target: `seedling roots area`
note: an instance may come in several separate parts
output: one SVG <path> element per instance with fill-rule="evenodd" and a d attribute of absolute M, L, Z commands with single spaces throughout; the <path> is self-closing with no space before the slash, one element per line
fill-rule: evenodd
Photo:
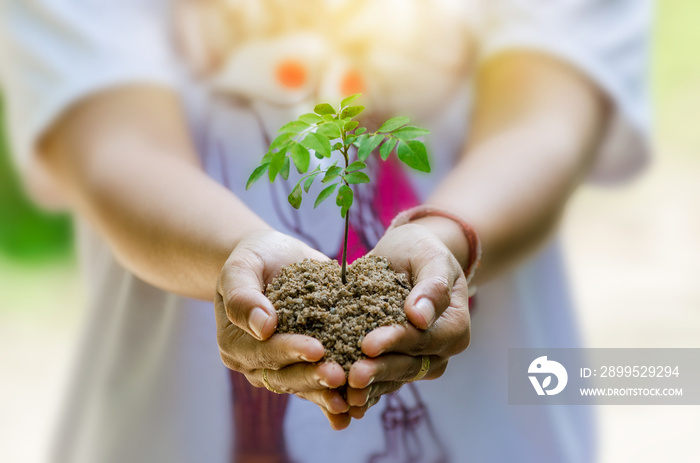
<path fill-rule="evenodd" d="M 364 256 L 348 267 L 348 284 L 343 284 L 341 280 L 341 268 L 335 260 L 323 262 L 307 260 L 284 267 L 279 275 L 267 287 L 266 294 L 276 308 L 278 316 L 277 333 L 293 333 L 311 336 L 321 341 L 326 351 L 323 361 L 334 361 L 340 364 L 347 373 L 353 363 L 364 357 L 360 348 L 365 335 L 375 328 L 382 326 L 407 323 L 404 311 L 404 304 L 412 286 L 404 275 L 393 271 L 386 258 L 374 256 Z"/>

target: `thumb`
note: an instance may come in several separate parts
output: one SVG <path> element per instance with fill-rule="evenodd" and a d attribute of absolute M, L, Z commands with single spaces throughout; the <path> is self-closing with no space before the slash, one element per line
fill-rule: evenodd
<path fill-rule="evenodd" d="M 231 323 L 244 330 L 259 340 L 265 340 L 273 334 L 277 325 L 277 315 L 274 307 L 267 297 L 263 294 L 264 286 L 263 279 L 264 263 L 254 258 L 248 258 L 244 255 L 232 256 L 224 266 L 219 280 L 218 291 L 222 298 L 227 316 Z"/>
<path fill-rule="evenodd" d="M 417 328 L 425 330 L 431 326 L 449 306 L 454 283 L 461 273 L 461 269 L 455 268 L 459 266 L 448 252 L 443 253 L 423 253 L 418 257 L 411 260 L 411 272 L 414 277 L 415 284 L 405 303 L 405 312 L 408 319 Z"/>

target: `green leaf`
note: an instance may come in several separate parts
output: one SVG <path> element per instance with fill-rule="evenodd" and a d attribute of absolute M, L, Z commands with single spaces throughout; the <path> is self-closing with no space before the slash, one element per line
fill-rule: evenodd
<path fill-rule="evenodd" d="M 301 121 L 292 121 L 284 125 L 279 129 L 278 128 L 278 133 L 292 133 L 297 134 L 309 128 L 311 124 Z"/>
<path fill-rule="evenodd" d="M 365 108 L 364 106 L 351 106 L 346 108 L 341 111 L 340 116 L 342 118 L 346 118 L 346 117 L 350 118 L 355 117 L 361 113 Z"/>
<path fill-rule="evenodd" d="M 302 201 L 302 190 L 299 182 L 296 185 L 288 197 L 288 201 L 295 209 L 299 209 Z"/>
<path fill-rule="evenodd" d="M 308 193 L 311 186 L 316 177 L 322 172 L 318 171 L 313 173 L 305 180 L 304 185 L 304 190 L 307 194 Z M 319 167 L 320 169 L 320 166 L 316 166 Z"/>
<path fill-rule="evenodd" d="M 344 176 L 347 183 L 352 184 L 369 183 L 370 179 L 366 173 L 362 172 L 352 172 Z"/>
<path fill-rule="evenodd" d="M 335 183 L 323 189 L 317 198 L 314 204 L 314 208 L 315 208 L 331 195 L 335 190 L 339 183 Z"/>
<path fill-rule="evenodd" d="M 429 134 L 430 132 L 429 130 L 422 128 L 410 126 L 406 126 L 401 128 L 400 128 L 392 133 L 394 137 L 405 140 L 414 139 Z"/>
<path fill-rule="evenodd" d="M 359 136 L 358 136 L 354 142 L 353 143 L 355 146 L 359 148 L 364 141 L 365 140 L 368 138 L 368 134 L 363 134 Z"/>
<path fill-rule="evenodd" d="M 351 172 L 359 170 L 366 168 L 366 164 L 364 162 L 360 161 L 355 161 L 349 165 L 345 170 L 347 172 Z"/>
<path fill-rule="evenodd" d="M 319 126 L 316 133 L 322 134 L 327 137 L 331 140 L 341 137 L 341 133 L 339 127 L 333 122 L 326 122 Z"/>
<path fill-rule="evenodd" d="M 401 127 L 406 125 L 410 122 L 409 118 L 400 116 L 402 117 L 398 117 L 392 118 L 383 123 L 381 127 L 376 132 L 391 132 Z"/>
<path fill-rule="evenodd" d="M 283 133 L 277 136 L 272 142 L 269 147 L 269 151 L 273 152 L 277 149 L 281 149 L 281 148 L 295 137 L 295 133 L 288 132 L 287 133 Z"/>
<path fill-rule="evenodd" d="M 343 108 L 347 106 L 361 96 L 361 94 L 357 93 L 359 94 L 356 94 L 349 96 L 341 101 L 341 108 Z"/>
<path fill-rule="evenodd" d="M 306 113 L 298 117 L 298 120 L 310 124 L 314 124 L 318 123 L 322 121 L 322 119 L 319 115 L 312 113 Z"/>
<path fill-rule="evenodd" d="M 344 124 L 344 130 L 347 132 L 349 132 L 356 128 L 359 124 L 359 122 L 357 121 L 349 121 Z"/>
<path fill-rule="evenodd" d="M 401 140 L 398 145 L 398 158 L 410 167 L 419 171 L 429 173 L 431 170 L 425 145 L 421 142 L 416 140 L 405 141 Z"/>
<path fill-rule="evenodd" d="M 385 161 L 387 160 L 398 141 L 398 140 L 391 138 L 387 138 L 380 148 L 380 154 L 381 158 Z"/>
<path fill-rule="evenodd" d="M 335 110 L 330 104 L 326 103 L 315 105 L 314 112 L 319 115 L 324 115 L 335 114 L 336 112 Z"/>
<path fill-rule="evenodd" d="M 380 134 L 377 134 L 363 140 L 360 145 L 357 155 L 359 160 L 364 161 L 370 156 L 373 151 L 377 148 L 384 138 L 384 136 Z"/>
<path fill-rule="evenodd" d="M 309 133 L 304 139 L 301 143 L 304 146 L 309 149 L 313 149 L 317 155 L 319 154 L 323 157 L 330 158 L 331 147 L 329 139 L 321 134 L 317 133 Z"/>
<path fill-rule="evenodd" d="M 327 114 L 321 117 L 324 122 L 332 122 L 336 120 L 336 118 L 334 114 Z"/>
<path fill-rule="evenodd" d="M 367 129 L 365 127 L 361 127 L 355 130 L 355 135 L 359 135 L 358 136 L 366 132 Z"/>
<path fill-rule="evenodd" d="M 290 159 L 289 157 L 285 157 L 283 165 L 281 171 L 280 169 L 280 174 L 285 181 L 289 178 L 290 168 Z"/>
<path fill-rule="evenodd" d="M 333 165 L 335 166 L 332 166 L 327 170 L 325 175 L 322 181 L 322 183 L 327 183 L 335 179 L 341 173 L 343 169 L 341 167 L 337 166 Z"/>
<path fill-rule="evenodd" d="M 294 143 L 291 148 L 291 157 L 296 167 L 298 172 L 301 174 L 305 173 L 308 169 L 310 161 L 310 154 L 307 148 L 299 143 Z"/>
<path fill-rule="evenodd" d="M 336 198 L 336 205 L 341 206 L 341 215 L 344 219 L 346 215 L 353 203 L 354 195 L 353 190 L 349 186 L 345 185 L 341 185 L 338 191 L 338 194 Z"/>
<path fill-rule="evenodd" d="M 274 153 L 270 162 L 269 167 L 269 177 L 271 184 L 275 180 L 281 169 L 282 169 L 285 162 L 286 156 L 284 151 L 279 151 Z"/>
<path fill-rule="evenodd" d="M 246 184 L 246 191 L 256 182 L 260 179 L 269 168 L 269 162 L 266 162 L 257 167 L 252 173 L 249 178 Z"/>

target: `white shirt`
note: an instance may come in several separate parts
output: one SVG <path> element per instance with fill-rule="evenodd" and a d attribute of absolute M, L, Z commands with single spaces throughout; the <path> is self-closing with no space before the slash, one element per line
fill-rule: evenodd
<path fill-rule="evenodd" d="M 352 223 L 366 223 L 357 242 L 371 245 L 381 236 L 383 220 L 408 199 L 423 200 L 451 167 L 463 145 L 472 98 L 470 77 L 478 64 L 500 52 L 516 48 L 535 49 L 566 61 L 600 86 L 615 104 L 616 116 L 592 177 L 601 180 L 620 179 L 642 165 L 648 120 L 645 73 L 649 2 L 580 0 L 403 1 L 394 0 L 306 2 L 288 2 L 284 11 L 259 1 L 172 2 L 144 0 L 62 2 L 58 0 L 3 0 L 0 4 L 0 78 L 7 104 L 9 131 L 18 166 L 40 200 L 52 196 L 50 182 L 33 163 L 36 140 L 67 108 L 85 96 L 111 87 L 137 82 L 157 83 L 178 90 L 187 101 L 192 133 L 207 172 L 246 202 L 270 225 L 312 243 L 327 255 L 336 256 L 342 237 L 342 224 L 331 202 L 314 211 L 306 202 L 298 213 L 286 206 L 285 185 L 256 184 L 253 192 L 244 192 L 245 180 L 264 152 L 266 140 L 282 123 L 309 109 L 318 98 L 335 100 L 359 75 L 367 100 L 387 115 L 408 114 L 432 131 L 433 172 L 429 177 L 371 166 L 375 175 L 388 175 L 385 185 L 404 185 L 408 194 L 397 194 L 390 208 L 374 200 L 371 188 L 357 191 L 366 207 L 356 207 Z M 285 419 L 285 442 L 291 459 L 300 462 L 351 462 L 382 461 L 462 461 L 586 462 L 595 458 L 594 427 L 588 407 L 509 407 L 507 396 L 507 348 L 512 347 L 580 347 L 558 246 L 553 243 L 516 269 L 479 288 L 470 348 L 451 360 L 446 374 L 437 381 L 423 381 L 403 388 L 396 397 L 385 398 L 345 432 L 332 432 L 316 405 L 291 397 Z M 105 242 L 79 221 L 79 249 L 89 293 L 89 314 L 69 397 L 51 458 L 59 462 L 227 462 L 234 432 L 229 375 L 218 354 L 212 305 L 163 292 L 141 281 L 117 263 Z M 279 79 L 280 62 L 301 64 L 305 77 L 291 86 Z M 319 19 L 354 4 L 350 17 L 326 27 Z M 382 416 L 399 417 L 400 426 L 388 430 Z M 312 25 L 302 31 L 293 18 L 307 19 Z"/>

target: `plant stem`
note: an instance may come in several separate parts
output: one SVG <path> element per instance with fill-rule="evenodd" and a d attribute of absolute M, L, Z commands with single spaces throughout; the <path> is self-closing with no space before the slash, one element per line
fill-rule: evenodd
<path fill-rule="evenodd" d="M 347 247 L 348 243 L 349 223 L 349 213 L 347 213 L 345 219 L 345 225 L 344 240 L 342 257 L 341 278 L 343 284 L 347 284 L 346 268 L 347 266 Z"/>
<path fill-rule="evenodd" d="M 349 209 L 345 216 L 345 226 L 344 233 L 343 250 L 342 257 L 341 278 L 343 285 L 347 284 L 347 252 L 349 229 Z M 346 170 L 349 164 L 348 147 L 344 145 L 344 149 L 342 152 L 344 158 L 345 164 Z M 345 132 L 343 129 L 342 134 L 342 139 L 345 140 Z M 343 180 L 346 185 L 348 184 Z"/>

